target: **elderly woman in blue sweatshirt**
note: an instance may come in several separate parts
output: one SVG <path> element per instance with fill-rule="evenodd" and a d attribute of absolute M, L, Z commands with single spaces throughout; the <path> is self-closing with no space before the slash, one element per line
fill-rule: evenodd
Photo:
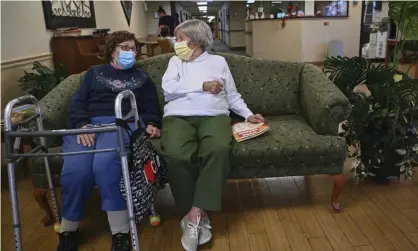
<path fill-rule="evenodd" d="M 175 30 L 177 41 L 174 46 L 177 55 L 171 58 L 162 80 L 162 85 L 167 103 L 164 109 L 161 144 L 163 153 L 167 164 L 168 178 L 174 198 L 184 216 L 180 224 L 183 231 L 181 242 L 186 251 L 195 251 L 197 247 L 209 241 L 212 237 L 210 222 L 206 211 L 221 210 L 221 192 L 230 171 L 230 151 L 232 140 L 231 120 L 229 116 L 230 110 L 250 122 L 263 122 L 264 118 L 259 114 L 254 115 L 241 97 L 237 90 L 226 60 L 222 56 L 208 54 L 206 50 L 210 49 L 213 41 L 211 30 L 207 24 L 200 20 L 190 20 L 182 23 Z"/>
<path fill-rule="evenodd" d="M 104 65 L 93 66 L 87 71 L 79 88 L 73 95 L 69 106 L 68 119 L 68 128 L 86 128 L 90 125 L 103 125 L 115 122 L 114 104 L 117 94 L 124 90 L 130 90 L 135 94 L 139 114 L 147 125 L 146 131 L 152 137 L 158 137 L 161 117 L 155 85 L 146 73 L 140 69 L 134 67 L 136 54 L 140 48 L 134 34 L 124 31 L 118 31 L 112 33 L 106 42 L 105 56 L 109 63 Z M 112 235 L 112 251 L 126 251 L 131 250 L 126 202 L 120 192 L 119 183 L 121 176 L 121 165 L 119 155 L 115 152 L 65 156 L 63 158 L 63 167 L 61 179 L 62 191 L 62 220 L 58 251 L 76 251 L 78 244 L 78 231 L 79 223 L 83 216 L 84 208 L 94 186 L 97 185 L 102 201 L 102 210 L 106 211 Z M 89 134 L 74 136 L 66 136 L 63 140 L 63 152 L 70 152 L 96 149 L 117 148 L 118 144 L 116 131 L 111 133 Z M 122 111 L 124 115 L 130 111 L 130 104 L 128 100 L 124 100 L 122 104 Z"/>

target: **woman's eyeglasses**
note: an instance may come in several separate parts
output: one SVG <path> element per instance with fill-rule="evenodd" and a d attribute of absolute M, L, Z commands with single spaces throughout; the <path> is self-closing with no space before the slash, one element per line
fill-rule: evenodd
<path fill-rule="evenodd" d="M 119 47 L 124 51 L 128 51 L 132 50 L 133 52 L 137 52 L 137 48 L 136 47 L 132 47 L 125 45 L 117 45 L 117 47 Z"/>

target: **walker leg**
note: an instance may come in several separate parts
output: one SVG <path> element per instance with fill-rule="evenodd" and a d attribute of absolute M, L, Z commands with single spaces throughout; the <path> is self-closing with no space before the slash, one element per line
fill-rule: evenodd
<path fill-rule="evenodd" d="M 130 231 L 131 235 L 132 245 L 133 251 L 139 251 L 140 248 L 139 243 L 136 225 L 132 197 L 130 183 L 128 164 L 127 151 L 125 150 L 124 129 L 118 126 L 118 136 L 120 148 L 121 165 L 124 184 L 125 188 L 127 207 L 128 211 Z"/>
<path fill-rule="evenodd" d="M 122 170 L 124 183 L 125 187 L 126 198 L 128 211 L 129 219 L 130 230 L 132 243 L 133 251 L 139 251 L 139 243 L 134 213 L 130 183 L 128 165 L 127 156 L 125 155 L 126 156 L 121 155 Z"/>
<path fill-rule="evenodd" d="M 55 189 L 53 184 L 52 177 L 49 164 L 48 157 L 44 157 L 45 170 L 46 172 L 48 183 L 49 192 L 51 197 L 52 205 L 52 211 L 54 215 L 55 220 L 54 229 L 55 232 L 58 233 L 60 232 L 60 215 L 59 217 L 57 202 L 55 194 Z M 38 132 L 39 131 L 43 131 L 43 125 L 42 116 L 43 115 L 39 114 L 40 115 L 37 119 Z M 46 141 L 45 137 L 39 137 L 41 145 L 44 147 L 44 151 L 47 152 L 47 148 Z M 39 102 L 37 105 L 39 106 Z"/>
<path fill-rule="evenodd" d="M 161 222 L 160 216 L 157 213 L 155 209 L 155 208 L 154 204 L 152 204 L 149 210 L 150 214 L 150 225 L 154 227 L 156 227 L 160 226 Z"/>
<path fill-rule="evenodd" d="M 12 209 L 13 225 L 14 239 L 16 251 L 22 251 L 21 229 L 21 225 L 20 220 L 18 208 L 18 201 L 16 188 L 15 177 L 15 164 L 11 161 L 13 160 L 9 160 L 9 162 L 7 165 L 8 169 L 9 185 L 11 199 Z"/>
<path fill-rule="evenodd" d="M 139 251 L 140 249 L 138 235 L 135 220 L 134 210 L 131 191 L 129 173 L 127 152 L 126 150 L 125 133 L 124 129 L 118 125 L 118 138 L 120 150 L 119 152 L 121 159 L 121 165 L 126 197 L 129 219 L 130 230 L 132 243 L 132 251 Z M 131 90 L 126 90 L 118 94 L 115 101 L 115 112 L 116 118 L 123 119 L 122 108 L 122 102 L 123 98 L 129 97 L 131 106 L 131 110 L 133 111 L 135 122 L 135 127 L 138 128 L 139 116 L 137 110 L 135 97 Z"/>

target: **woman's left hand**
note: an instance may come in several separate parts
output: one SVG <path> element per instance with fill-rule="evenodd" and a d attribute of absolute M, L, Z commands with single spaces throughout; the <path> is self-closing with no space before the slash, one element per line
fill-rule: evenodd
<path fill-rule="evenodd" d="M 150 136 L 152 138 L 156 138 L 160 137 L 160 130 L 156 127 L 152 125 L 148 125 L 146 129 L 146 131 Z"/>
<path fill-rule="evenodd" d="M 251 123 L 264 123 L 265 121 L 265 120 L 261 114 L 254 114 L 256 115 L 252 115 L 247 118 L 247 121 Z"/>

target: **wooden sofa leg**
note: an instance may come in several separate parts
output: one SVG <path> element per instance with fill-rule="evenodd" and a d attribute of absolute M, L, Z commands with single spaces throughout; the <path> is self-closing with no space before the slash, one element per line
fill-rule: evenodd
<path fill-rule="evenodd" d="M 341 212 L 343 208 L 342 207 L 338 201 L 338 198 L 343 188 L 345 183 L 345 179 L 344 174 L 340 174 L 336 175 L 333 175 L 331 176 L 334 181 L 334 186 L 331 199 L 332 207 L 335 213 L 336 212 Z"/>
<path fill-rule="evenodd" d="M 45 226 L 49 226 L 53 224 L 54 222 L 54 218 L 50 207 L 48 203 L 47 196 L 48 190 L 46 189 L 39 188 L 35 188 L 33 195 L 40 208 L 44 210 L 46 215 L 45 216 L 42 221 L 43 225 Z"/>

